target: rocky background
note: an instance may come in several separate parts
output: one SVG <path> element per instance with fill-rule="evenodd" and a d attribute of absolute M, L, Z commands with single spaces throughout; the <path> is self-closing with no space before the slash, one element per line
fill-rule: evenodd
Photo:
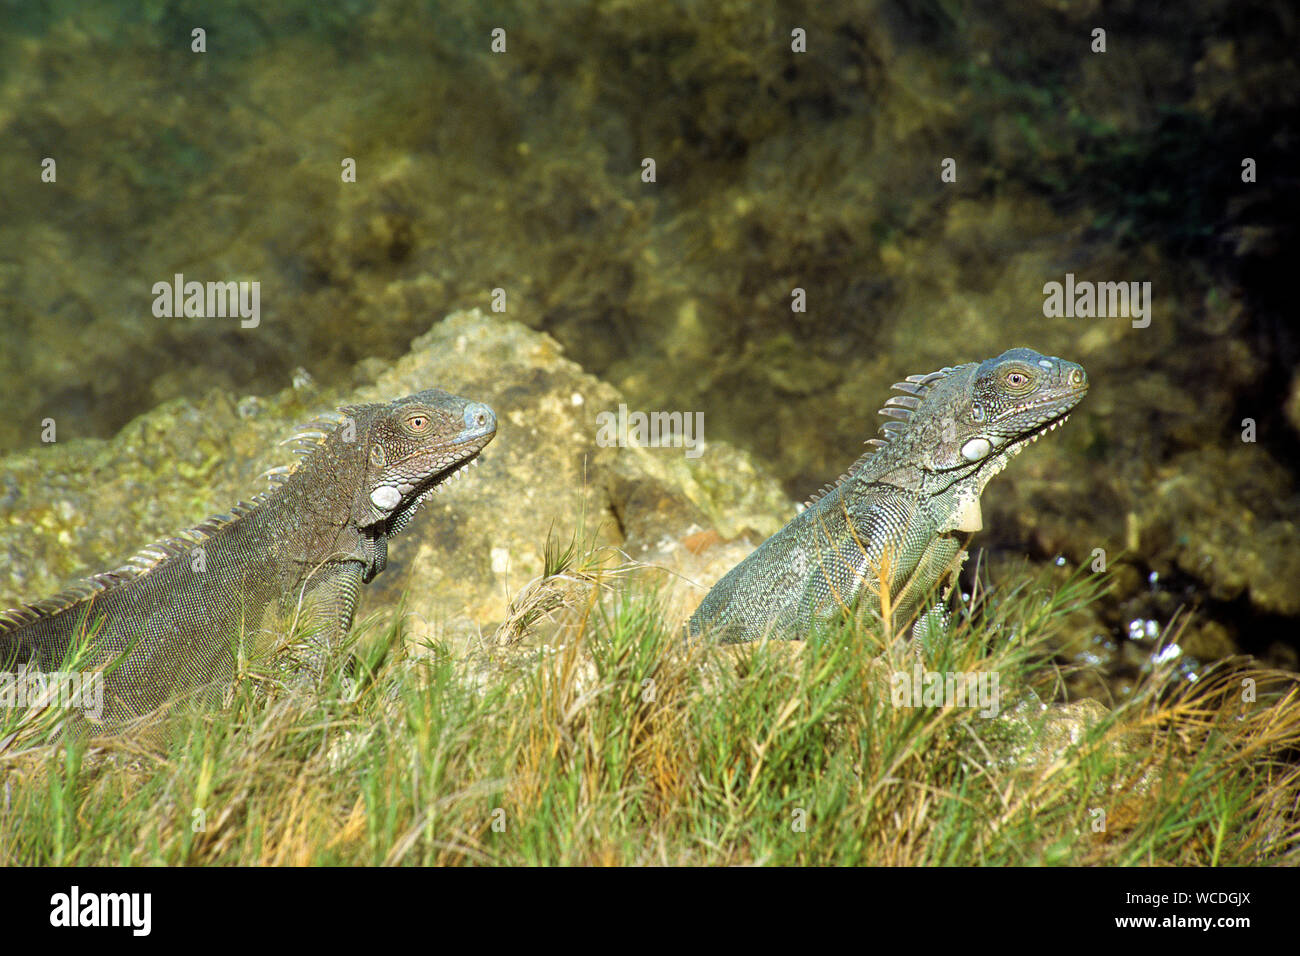
<path fill-rule="evenodd" d="M 0 448 L 0 604 L 35 598 L 251 491 L 284 425 L 340 398 L 385 397 L 435 384 L 494 404 L 503 425 L 472 481 L 445 495 L 378 584 L 452 595 L 428 623 L 465 637 L 497 620 L 509 592 L 537 572 L 547 527 L 568 528 L 584 506 L 607 542 L 710 578 L 856 458 L 893 380 L 1025 345 L 1083 363 L 1094 387 L 1070 423 L 1015 462 L 987 491 L 983 535 L 991 580 L 1009 580 L 1023 560 L 1088 564 L 1099 547 L 1117 573 L 1114 593 L 1080 620 L 1069 657 L 1099 664 L 1119 693 L 1181 608 L 1186 667 L 1241 649 L 1294 669 L 1300 583 L 1300 361 L 1287 273 L 1296 220 L 1297 15 L 1285 5 L 1247 0 L 1164 6 L 1136 3 L 774 2 L 427 3 L 348 0 L 338 4 L 63 3 L 4 5 L 0 56 Z M 637 409 L 704 412 L 708 451 L 689 461 L 677 450 L 598 449 L 593 415 L 622 401 Z M 259 280 L 263 321 L 154 318 L 151 286 L 179 272 L 198 280 Z M 1043 285 L 1070 272 L 1085 280 L 1152 282 L 1153 320 L 1043 317 Z M 58 183 L 40 183 L 40 160 L 57 159 Z M 357 159 L 358 182 L 340 182 L 342 158 Z M 207 53 L 190 52 L 193 27 L 207 29 Z M 793 28 L 807 31 L 807 53 L 790 52 Z M 41 445 L 44 419 L 57 422 L 59 442 Z M 505 315 L 486 311 L 497 287 L 506 293 Z M 790 310 L 793 288 L 807 290 L 807 312 Z M 957 182 L 939 180 L 945 157 L 956 159 Z M 495 27 L 506 29 L 507 52 L 490 52 Z M 1091 52 L 1093 29 L 1106 30 L 1106 53 Z M 1257 182 L 1241 181 L 1245 157 L 1256 161 Z M 641 181 L 644 158 L 656 160 L 656 182 Z"/>

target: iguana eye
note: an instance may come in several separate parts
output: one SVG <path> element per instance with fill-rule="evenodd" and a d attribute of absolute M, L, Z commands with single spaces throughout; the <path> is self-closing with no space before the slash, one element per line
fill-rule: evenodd
<path fill-rule="evenodd" d="M 412 415 L 407 419 L 407 423 L 410 429 L 415 432 L 423 432 L 428 426 L 429 420 L 427 416 L 421 415 Z"/>
<path fill-rule="evenodd" d="M 1014 388 L 1020 388 L 1025 386 L 1029 380 L 1027 375 L 1021 372 L 1011 371 L 1006 376 L 1006 381 L 1008 385 Z"/>

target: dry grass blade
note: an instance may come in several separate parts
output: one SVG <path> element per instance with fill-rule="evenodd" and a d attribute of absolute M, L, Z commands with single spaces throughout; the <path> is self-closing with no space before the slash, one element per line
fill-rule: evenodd
<path fill-rule="evenodd" d="M 560 613 L 589 605 L 594 593 L 609 589 L 614 581 L 640 566 L 613 548 L 580 547 L 576 533 L 563 548 L 553 534 L 549 533 L 544 548 L 543 573 L 526 584 L 510 602 L 504 619 L 492 635 L 490 643 L 498 645 L 511 645 L 520 642 L 542 620 L 555 620 Z"/>

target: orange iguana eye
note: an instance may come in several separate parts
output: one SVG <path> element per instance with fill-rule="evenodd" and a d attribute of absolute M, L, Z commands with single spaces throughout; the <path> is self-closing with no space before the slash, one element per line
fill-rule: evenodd
<path fill-rule="evenodd" d="M 1028 376 L 1021 372 L 1013 371 L 1007 374 L 1006 379 L 1007 384 L 1014 388 L 1019 388 L 1025 386 L 1028 382 Z"/>
<path fill-rule="evenodd" d="M 426 416 L 420 415 L 414 415 L 407 419 L 408 426 L 415 432 L 421 432 L 425 430 L 428 425 L 429 420 Z"/>

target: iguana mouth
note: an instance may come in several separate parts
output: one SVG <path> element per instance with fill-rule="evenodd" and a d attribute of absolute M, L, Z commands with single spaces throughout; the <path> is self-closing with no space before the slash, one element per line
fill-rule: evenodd
<path fill-rule="evenodd" d="M 467 467 L 471 465 L 477 466 L 480 455 L 486 443 L 474 448 L 474 444 L 480 440 L 476 439 L 452 447 L 460 456 L 448 466 L 431 474 L 426 478 L 399 486 L 409 503 L 421 502 L 430 494 L 441 491 L 443 485 L 463 476 Z"/>
<path fill-rule="evenodd" d="M 410 518 L 433 494 L 441 492 L 446 485 L 463 477 L 470 466 L 478 466 L 481 447 L 417 485 L 408 500 L 397 509 L 388 519 L 389 528 L 402 528 Z"/>
<path fill-rule="evenodd" d="M 1068 421 L 1071 412 L 1066 412 L 1061 415 L 1042 424 L 1031 433 L 1023 438 L 1018 440 L 1015 444 L 1024 445 L 1035 442 L 1041 437 L 1051 431 Z"/>
<path fill-rule="evenodd" d="M 1003 450 L 1018 450 L 1036 441 L 1042 436 L 1055 429 L 1067 421 L 1074 408 L 1085 396 L 1088 390 L 1086 385 L 1068 394 L 1047 399 L 1020 407 L 1013 412 L 1013 416 L 1021 416 L 1039 409 L 1061 408 L 1061 411 L 1040 423 L 1030 432 L 1007 443 Z"/>
<path fill-rule="evenodd" d="M 479 465 L 480 448 L 468 456 L 459 460 L 446 469 L 435 474 L 430 481 L 427 487 L 420 492 L 421 499 L 427 494 L 437 491 L 441 491 L 443 486 L 452 480 L 462 478 L 465 474 L 468 467 Z"/>

